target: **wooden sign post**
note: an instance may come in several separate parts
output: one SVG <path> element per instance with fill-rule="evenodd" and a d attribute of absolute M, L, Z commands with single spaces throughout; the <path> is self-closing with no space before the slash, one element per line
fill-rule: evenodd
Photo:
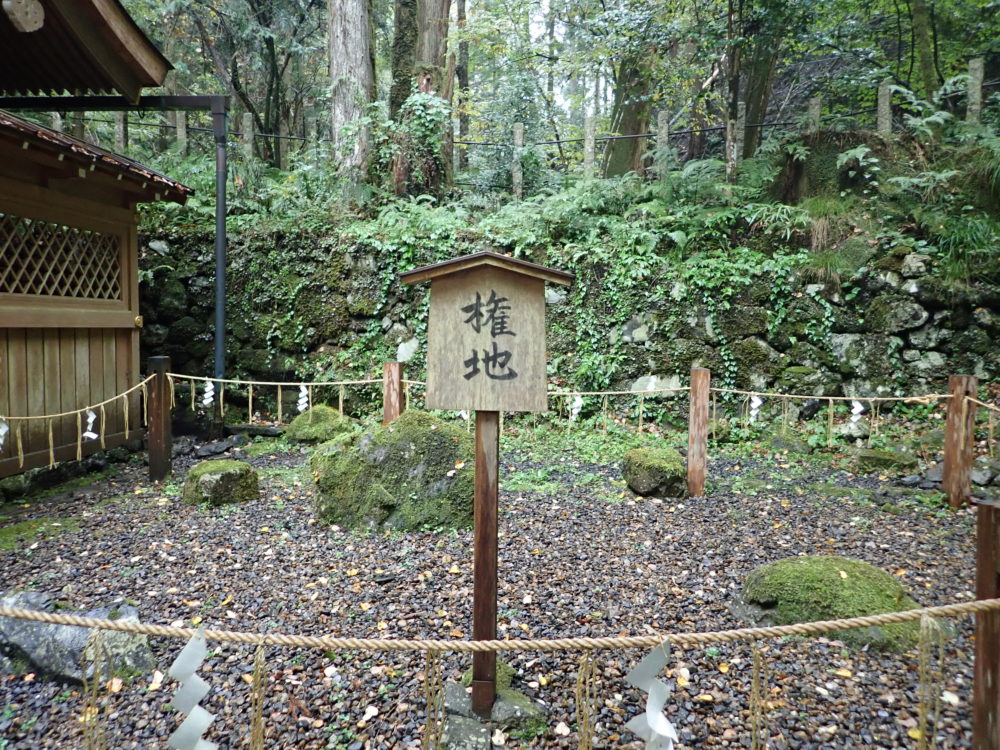
<path fill-rule="evenodd" d="M 499 420 L 501 411 L 542 412 L 547 410 L 544 282 L 570 285 L 573 275 L 487 251 L 403 273 L 400 280 L 408 284 L 431 280 L 428 338 L 426 408 L 476 411 L 474 530 L 474 572 L 473 639 L 496 640 Z M 489 718 L 495 698 L 496 652 L 473 654 L 472 709 L 478 716 Z"/>

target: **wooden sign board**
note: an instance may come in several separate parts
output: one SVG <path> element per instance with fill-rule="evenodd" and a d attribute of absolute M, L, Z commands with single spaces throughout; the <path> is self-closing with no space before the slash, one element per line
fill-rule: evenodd
<path fill-rule="evenodd" d="M 568 284 L 572 275 L 491 253 L 481 253 L 403 274 L 404 283 L 431 280 L 428 340 L 426 407 L 430 409 L 525 412 L 543 412 L 547 410 L 544 281 Z"/>
<path fill-rule="evenodd" d="M 426 404 L 428 408 L 497 411 L 547 411 L 545 359 L 544 281 L 493 267 L 480 267 L 432 280 L 428 340 L 428 381 Z"/>

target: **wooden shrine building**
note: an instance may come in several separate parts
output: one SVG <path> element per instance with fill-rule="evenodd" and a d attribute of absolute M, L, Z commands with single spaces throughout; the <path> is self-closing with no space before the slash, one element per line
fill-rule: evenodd
<path fill-rule="evenodd" d="M 71 412 L 105 401 L 140 382 L 137 222 L 136 203 L 166 200 L 183 203 L 192 190 L 127 158 L 0 110 L 0 419 Z M 160 85 L 170 67 L 116 0 L 34 0 L 26 4 L 42 11 L 40 27 L 35 18 L 16 18 L 0 7 L 0 96 L 38 95 L 39 110 L 47 110 L 45 95 L 67 92 L 74 95 L 110 94 L 134 103 L 144 86 Z M 80 428 L 76 414 L 54 420 L 8 421 L 0 456 L 0 477 L 77 456 Z M 104 407 L 103 443 L 107 448 L 123 442 L 127 416 L 133 439 L 141 436 L 140 398 L 137 392 L 128 399 L 129 415 L 120 399 Z M 102 440 L 92 438 L 82 445 L 83 454 L 100 449 Z"/>

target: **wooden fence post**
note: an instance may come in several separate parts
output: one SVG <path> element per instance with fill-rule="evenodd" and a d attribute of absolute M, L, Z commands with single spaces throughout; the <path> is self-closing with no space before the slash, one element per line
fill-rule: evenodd
<path fill-rule="evenodd" d="M 877 132 L 886 137 L 890 136 L 892 132 L 892 116 L 891 103 L 892 99 L 891 84 L 891 80 L 885 80 L 878 86 L 877 103 Z"/>
<path fill-rule="evenodd" d="M 393 422 L 401 415 L 403 408 L 402 377 L 403 373 L 403 362 L 385 362 L 383 373 L 383 425 Z"/>
<path fill-rule="evenodd" d="M 687 482 L 689 495 L 695 497 L 704 496 L 706 472 L 710 385 L 710 370 L 706 368 L 692 368 L 690 381 L 689 430 L 687 465 Z"/>
<path fill-rule="evenodd" d="M 242 115 L 242 149 L 244 157 L 249 160 L 254 156 L 254 131 L 253 118 L 251 113 L 247 112 Z"/>
<path fill-rule="evenodd" d="M 521 200 L 523 196 L 523 174 L 521 161 L 522 151 L 524 144 L 524 127 L 523 123 L 514 123 L 513 138 L 514 152 L 511 167 L 513 192 L 516 200 Z"/>
<path fill-rule="evenodd" d="M 670 161 L 669 141 L 670 123 L 669 113 L 665 109 L 661 109 L 657 115 L 656 157 L 655 159 L 657 172 L 657 176 L 662 180 L 666 179 L 669 171 Z"/>
<path fill-rule="evenodd" d="M 744 157 L 744 147 L 746 136 L 746 104 L 744 100 L 737 103 L 737 117 L 735 125 L 734 142 L 734 165 L 738 166 L 742 161 Z"/>
<path fill-rule="evenodd" d="M 172 470 L 172 433 L 170 384 L 167 375 L 170 369 L 170 358 L 166 356 L 153 356 L 148 359 L 148 372 L 155 376 L 147 388 L 148 400 L 147 418 L 148 422 L 147 442 L 148 446 L 149 476 L 152 481 L 159 481 L 169 476 Z"/>
<path fill-rule="evenodd" d="M 595 173 L 595 150 L 596 120 L 592 115 L 585 118 L 584 131 L 584 174 L 586 178 L 593 178 Z"/>
<path fill-rule="evenodd" d="M 1000 612 L 994 611 L 976 614 L 975 629 L 975 656 L 973 698 L 973 750 L 1000 750 Z M 1000 598 L 1000 508 L 994 503 L 981 502 L 977 508 L 977 548 L 976 599 Z"/>
<path fill-rule="evenodd" d="M 822 110 L 822 99 L 818 96 L 813 96 L 808 100 L 807 119 L 807 133 L 812 134 L 817 133 L 820 129 Z"/>
<path fill-rule="evenodd" d="M 970 60 L 968 66 L 968 73 L 969 77 L 967 99 L 966 121 L 972 123 L 979 123 L 982 106 L 982 88 L 984 76 L 984 58 L 978 57 Z"/>
<path fill-rule="evenodd" d="M 189 147 L 187 113 L 186 111 L 179 111 L 175 113 L 176 125 L 176 139 L 179 153 L 183 156 L 187 156 Z"/>
<path fill-rule="evenodd" d="M 945 429 L 943 478 L 942 487 L 947 496 L 951 507 L 959 507 L 968 503 L 971 497 L 970 477 L 973 455 L 973 445 L 975 421 L 975 413 L 967 397 L 976 395 L 978 382 L 974 376 L 960 375 L 951 375 L 948 380 L 950 399 L 949 398 Z"/>

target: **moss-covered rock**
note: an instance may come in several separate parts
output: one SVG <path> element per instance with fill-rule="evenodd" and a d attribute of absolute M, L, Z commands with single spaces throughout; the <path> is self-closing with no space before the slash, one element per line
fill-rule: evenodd
<path fill-rule="evenodd" d="M 749 576 L 744 587 L 742 604 L 748 608 L 745 613 L 752 621 L 785 624 L 855 617 L 914 609 L 919 606 L 908 594 L 900 582 L 891 575 L 864 561 L 836 556 L 804 556 L 779 560 L 756 569 Z M 870 645 L 880 649 L 901 652 L 914 647 L 919 634 L 919 623 L 912 622 L 882 626 L 839 631 L 830 635 L 854 646 Z"/>
<path fill-rule="evenodd" d="M 322 404 L 318 404 L 296 416 L 286 429 L 285 437 L 290 440 L 299 442 L 316 443 L 330 440 L 344 433 L 354 432 L 355 427 L 351 420 L 336 409 Z"/>
<path fill-rule="evenodd" d="M 876 333 L 891 333 L 919 328 L 929 319 L 929 313 L 920 305 L 908 297 L 901 295 L 882 295 L 872 300 L 865 312 L 865 326 L 868 331 Z"/>
<path fill-rule="evenodd" d="M 856 464 L 861 471 L 868 472 L 888 472 L 895 473 L 915 470 L 919 464 L 917 458 L 910 454 L 895 451 L 864 448 L 856 449 L 854 456 Z"/>
<path fill-rule="evenodd" d="M 840 376 L 825 369 L 816 369 L 802 365 L 794 365 L 783 370 L 778 380 L 778 387 L 781 393 L 817 396 L 832 395 L 838 395 L 841 380 Z"/>
<path fill-rule="evenodd" d="M 628 451 L 624 457 L 623 476 L 630 488 L 637 494 L 670 497 L 685 497 L 687 494 L 685 461 L 676 450 L 669 448 L 653 449 L 639 448 Z"/>
<path fill-rule="evenodd" d="M 498 689 L 511 689 L 514 677 L 516 676 L 516 670 L 508 663 L 497 659 L 496 666 L 496 685 Z M 464 687 L 470 687 L 472 683 L 473 675 L 471 666 L 462 675 L 460 683 Z"/>
<path fill-rule="evenodd" d="M 421 411 L 409 410 L 391 424 L 377 427 L 353 441 L 326 443 L 314 454 L 311 464 L 319 491 L 316 502 L 318 514 L 327 521 L 350 527 L 387 526 L 405 529 L 428 527 L 457 528 L 471 526 L 474 488 L 473 439 L 466 431 Z"/>
<path fill-rule="evenodd" d="M 257 499 L 259 492 L 259 481 L 257 471 L 249 464 L 241 461 L 225 459 L 203 461 L 189 470 L 183 486 L 182 498 L 185 503 L 192 504 L 208 503 L 212 505 L 219 505 L 242 502 Z"/>
<path fill-rule="evenodd" d="M 788 432 L 777 430 L 772 433 L 763 436 L 763 440 L 770 450 L 777 452 L 802 455 L 811 454 L 814 447 L 804 440 Z"/>
<path fill-rule="evenodd" d="M 733 343 L 731 347 L 731 352 L 736 365 L 736 387 L 759 390 L 771 385 L 784 368 L 788 358 L 774 349 L 769 343 L 758 337 L 749 337 Z"/>
<path fill-rule="evenodd" d="M 715 316 L 714 324 L 717 330 L 730 339 L 767 333 L 770 322 L 771 313 L 765 308 L 759 306 L 741 305 L 736 305 L 721 311 Z"/>

